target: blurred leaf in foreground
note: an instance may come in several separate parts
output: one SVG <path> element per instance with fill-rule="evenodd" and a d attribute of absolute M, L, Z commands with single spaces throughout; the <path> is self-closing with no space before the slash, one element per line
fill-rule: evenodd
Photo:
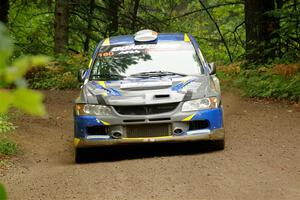
<path fill-rule="evenodd" d="M 30 68 L 40 66 L 45 64 L 49 61 L 48 57 L 40 55 L 36 56 L 23 56 L 18 58 L 11 62 L 11 58 L 13 50 L 12 42 L 4 25 L 0 23 L 0 101 L 0 113 L 7 113 L 10 107 L 14 107 L 19 109 L 29 114 L 41 116 L 46 114 L 45 108 L 42 103 L 43 97 L 41 93 L 33 90 L 27 89 L 27 82 L 23 77 Z M 7 88 L 14 88 L 12 89 L 5 89 Z"/>
<path fill-rule="evenodd" d="M 0 183 L 0 199 L 2 200 L 6 200 L 7 198 L 6 192 L 3 185 Z"/>

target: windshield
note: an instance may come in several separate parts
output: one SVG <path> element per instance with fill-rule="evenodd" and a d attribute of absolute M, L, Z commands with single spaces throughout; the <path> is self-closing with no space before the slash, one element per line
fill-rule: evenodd
<path fill-rule="evenodd" d="M 105 46 L 100 49 L 93 67 L 91 73 L 90 79 L 94 80 L 105 79 L 118 79 L 139 74 L 144 74 L 150 72 L 151 76 L 154 71 L 156 75 L 159 71 L 163 75 L 194 75 L 201 74 L 202 68 L 200 61 L 191 43 L 181 42 L 168 42 L 156 44 L 147 44 L 119 46 Z"/>

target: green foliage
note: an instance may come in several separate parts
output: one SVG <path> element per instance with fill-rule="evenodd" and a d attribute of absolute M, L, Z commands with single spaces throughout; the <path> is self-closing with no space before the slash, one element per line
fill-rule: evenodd
<path fill-rule="evenodd" d="M 0 142 L 0 154 L 7 155 L 9 156 L 16 155 L 19 149 L 18 143 L 17 145 L 15 142 L 8 139 L 1 139 Z"/>
<path fill-rule="evenodd" d="M 241 73 L 236 79 L 233 83 L 234 86 L 242 89 L 244 94 L 244 95 L 252 97 L 270 97 L 278 99 L 286 99 L 290 100 L 299 101 L 300 99 L 300 75 L 299 73 L 292 76 L 293 77 L 286 78 L 281 75 L 275 75 L 267 73 L 259 73 L 254 70 L 248 70 Z"/>
<path fill-rule="evenodd" d="M 138 30 L 148 28 L 161 32 L 186 32 L 194 35 L 201 47 L 208 60 L 223 64 L 229 63 L 228 55 L 218 32 L 212 20 L 210 19 L 198 0 L 190 0 L 186 1 L 174 0 L 148 0 L 139 1 L 137 16 L 134 16 L 134 0 L 129 0 L 119 1 L 113 0 L 109 1 L 99 0 L 93 1 L 70 1 L 71 5 L 69 9 L 70 16 L 69 23 L 69 39 L 68 50 L 73 52 L 82 53 L 82 52 L 91 53 L 100 40 L 109 36 L 109 31 L 113 18 L 117 23 L 117 30 L 113 32 L 113 35 L 124 34 L 131 34 Z M 9 13 L 9 26 L 16 45 L 15 55 L 19 56 L 25 53 L 36 54 L 43 53 L 49 55 L 53 54 L 54 38 L 54 23 L 55 1 L 51 0 L 46 1 L 44 0 L 35 2 L 16 0 L 11 7 Z M 281 37 L 274 37 L 270 44 L 257 44 L 258 48 L 263 50 L 258 52 L 262 57 L 274 51 L 276 52 L 276 60 L 281 62 L 294 62 L 299 59 L 300 45 L 300 25 L 299 2 L 292 0 L 283 1 L 283 6 L 265 14 L 271 15 L 275 19 L 279 19 L 278 27 L 275 28 L 274 35 L 278 35 Z M 206 1 L 202 0 L 217 24 L 228 45 L 234 61 L 238 61 L 244 59 L 246 34 L 244 20 L 244 1 L 236 0 L 225 1 L 223 0 L 214 0 Z M 34 88 L 53 88 L 51 87 L 65 88 L 59 84 L 56 87 L 57 80 L 51 80 L 46 83 L 40 83 Z M 109 2 L 115 2 L 120 6 L 111 7 Z M 261 47 L 267 45 L 266 49 Z M 116 16 L 111 16 L 116 12 Z"/>
<path fill-rule="evenodd" d="M 0 182 L 0 199 L 2 200 L 6 200 L 7 199 L 7 195 L 4 187 Z"/>
<path fill-rule="evenodd" d="M 87 68 L 88 64 L 88 56 L 81 54 L 75 54 L 66 56 L 62 55 L 57 57 L 55 62 L 51 62 L 47 65 L 43 67 L 35 68 L 29 71 L 26 75 L 26 79 L 28 80 L 29 86 L 34 89 L 65 89 L 78 88 L 79 84 L 77 80 L 77 74 L 79 69 Z"/>
<path fill-rule="evenodd" d="M 17 154 L 19 147 L 15 142 L 10 140 L 7 138 L 7 134 L 14 130 L 15 128 L 15 126 L 10 122 L 9 121 L 9 116 L 4 114 L 0 114 L 0 156 L 3 155 L 11 156 Z"/>
<path fill-rule="evenodd" d="M 82 52 L 90 54 L 101 39 L 108 37 L 110 32 L 114 35 L 125 34 L 131 34 L 138 30 L 148 28 L 161 32 L 183 32 L 190 33 L 195 37 L 208 60 L 223 64 L 229 63 L 228 55 L 215 25 L 217 24 L 228 46 L 234 61 L 240 61 L 244 59 L 246 38 L 245 25 L 244 1 L 236 0 L 225 1 L 219 0 L 202 1 L 214 19 L 214 23 L 207 14 L 204 8 L 200 5 L 199 0 L 182 1 L 178 0 L 157 0 L 137 1 L 127 0 L 121 1 L 120 5 L 112 8 L 110 2 L 118 2 L 114 0 L 110 1 L 97 0 L 93 1 L 71 1 L 68 38 L 69 37 L 68 51 L 76 54 L 70 55 L 60 55 L 51 63 L 40 68 L 33 68 L 25 75 L 30 87 L 36 89 L 63 89 L 79 87 L 76 78 L 78 69 L 87 66 L 87 57 Z M 10 8 L 9 28 L 16 44 L 16 50 L 14 55 L 21 55 L 25 53 L 37 54 L 41 53 L 52 54 L 54 45 L 54 23 L 55 1 L 45 1 L 31 2 L 16 0 Z M 268 61 L 266 64 L 299 62 L 300 53 L 300 21 L 299 2 L 292 0 L 283 1 L 283 6 L 267 13 L 274 21 L 274 32 L 271 41 L 266 44 L 261 42 L 255 46 L 261 51 L 254 49 L 262 58 L 269 54 L 276 54 L 275 58 Z M 11 41 L 1 41 L 0 50 L 0 56 L 4 58 L 6 65 L 12 52 Z M 271 74 L 263 75 L 254 75 L 253 81 L 260 78 L 273 81 L 271 85 L 276 85 L 279 80 L 288 84 L 290 80 Z M 248 94 L 280 97 L 277 91 L 280 86 L 275 89 L 268 89 L 268 91 L 248 91 Z M 2 107 L 6 108 L 11 105 L 14 98 L 9 95 L 3 93 L 0 98 L 5 99 Z M 13 81 L 17 86 L 25 86 L 25 80 L 12 80 L 8 74 L 7 80 Z M 21 77 L 27 69 L 20 66 L 18 74 L 11 72 L 12 76 Z M 261 66 L 259 62 L 254 65 L 243 65 L 243 69 L 257 69 Z M 233 75 L 218 73 L 229 82 L 237 77 Z M 118 30 L 110 31 L 112 18 L 116 20 Z M 139 2 L 137 15 L 134 17 L 134 2 Z M 246 81 L 250 90 L 257 85 Z M 1 45 L 6 48 L 3 55 L 1 55 Z M 22 58 L 19 62 L 28 63 L 28 59 Z M 236 84 L 242 87 L 242 80 Z M 261 81 L 261 88 L 265 82 Z M 281 89 L 279 93 L 285 90 Z"/>
<path fill-rule="evenodd" d="M 235 88 L 239 88 L 245 96 L 254 97 L 266 98 L 285 99 L 295 101 L 300 101 L 300 68 L 298 64 L 291 64 L 287 65 L 283 64 L 277 65 L 272 65 L 255 69 L 256 68 L 240 71 L 240 67 L 237 65 L 232 64 L 232 65 L 220 67 L 219 66 L 217 74 L 221 81 L 223 87 L 228 88 L 234 87 Z"/>
<path fill-rule="evenodd" d="M 300 21 L 299 2 L 295 1 L 288 0 L 284 2 L 283 7 L 267 13 L 268 14 L 273 17 L 279 19 L 280 27 L 275 30 L 273 34 L 280 36 L 271 41 L 272 48 L 275 49 L 279 47 L 279 51 L 276 59 L 281 61 L 279 62 L 282 63 L 300 61 L 300 55 Z M 273 61 L 268 62 L 274 62 Z M 271 50 L 273 49 L 268 49 Z"/>
<path fill-rule="evenodd" d="M 42 65 L 48 62 L 48 58 L 43 56 L 23 56 L 14 60 L 15 61 L 10 62 L 13 50 L 12 43 L 8 35 L 6 30 L 2 24 L 0 24 L 0 97 L 1 101 L 0 108 L 0 113 L 6 113 L 10 107 L 14 107 L 24 111 L 30 114 L 37 115 L 45 115 L 45 110 L 42 102 L 43 96 L 38 92 L 26 89 L 27 84 L 23 77 L 27 70 L 31 69 L 32 67 Z M 3 88 L 7 88 L 9 87 L 13 87 L 16 89 L 1 89 Z"/>
<path fill-rule="evenodd" d="M 179 0 L 155 0 L 139 1 L 138 13 L 135 22 L 135 30 L 132 30 L 133 18 L 133 0 L 124 0 L 119 7 L 118 12 L 118 30 L 112 35 L 125 34 L 132 34 L 136 31 L 142 29 L 152 29 L 161 32 L 185 32 L 194 35 L 209 60 L 221 63 L 225 63 L 229 62 L 228 56 L 215 26 L 200 5 L 198 0 L 181 1 Z M 16 44 L 16 55 L 21 55 L 24 53 L 35 54 L 44 53 L 50 56 L 53 52 L 54 41 L 53 36 L 55 1 L 41 1 L 39 3 L 16 0 L 10 10 L 9 22 L 9 26 Z M 108 37 L 112 17 L 110 15 L 114 12 L 109 10 L 108 1 L 96 0 L 91 12 L 90 1 L 72 1 L 72 5 L 70 8 L 69 31 L 69 40 L 68 49 L 73 52 L 83 53 L 88 39 L 89 54 L 91 54 L 95 47 L 103 38 Z M 244 53 L 244 49 L 245 33 L 243 24 L 239 25 L 244 21 L 244 7 L 242 3 L 225 5 L 228 3 L 221 0 L 212 0 L 210 1 L 205 1 L 207 7 L 214 7 L 209 10 L 218 24 L 229 46 L 229 48 L 235 59 L 240 59 Z M 240 2 L 236 0 L 230 2 Z"/>
<path fill-rule="evenodd" d="M 9 116 L 4 114 L 0 114 L 0 134 L 2 133 L 6 133 L 14 130 L 15 128 L 15 126 L 10 122 L 9 121 Z"/>
<path fill-rule="evenodd" d="M 53 31 L 54 23 L 53 25 L 54 16 L 49 9 L 47 5 L 46 1 L 24 1 L 18 0 L 13 2 L 9 11 L 9 28 L 12 32 L 11 36 L 13 37 L 15 44 L 15 50 L 14 55 L 19 56 L 25 54 L 34 54 L 32 55 L 40 54 L 51 55 L 53 46 L 54 44 L 52 34 L 53 36 Z M 54 9 L 54 7 L 51 8 Z"/>

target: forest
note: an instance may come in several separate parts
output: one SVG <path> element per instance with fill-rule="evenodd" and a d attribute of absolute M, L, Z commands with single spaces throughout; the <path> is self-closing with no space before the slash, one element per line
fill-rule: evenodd
<path fill-rule="evenodd" d="M 25 75 L 30 87 L 36 89 L 46 89 L 55 88 L 60 89 L 77 87 L 76 74 L 79 68 L 86 68 L 92 52 L 98 43 L 106 37 L 117 35 L 132 34 L 139 30 L 150 29 L 160 32 L 180 32 L 189 33 L 195 37 L 206 57 L 209 62 L 215 62 L 220 67 L 219 75 L 225 82 L 243 89 L 244 93 L 249 96 L 281 98 L 299 100 L 299 89 L 294 84 L 299 81 L 299 77 L 294 75 L 298 73 L 298 68 L 300 47 L 299 0 L 268 0 L 264 1 L 256 0 L 228 0 L 224 1 L 218 0 L 205 1 L 201 0 L 189 0 L 185 1 L 173 0 L 102 0 L 67 0 L 63 1 L 43 0 L 3 0 L 0 6 L 0 19 L 6 26 L 14 44 L 13 58 L 28 54 L 33 55 L 46 55 L 51 57 L 51 62 L 39 68 L 32 69 Z M 241 75 L 236 78 L 235 73 L 239 73 Z"/>
<path fill-rule="evenodd" d="M 7 165 L 5 160 L 20 151 L 20 146 L 12 140 L 10 135 L 17 127 L 14 123 L 18 115 L 22 115 L 13 109 L 36 116 L 45 116 L 47 112 L 43 103 L 44 95 L 38 90 L 63 90 L 67 91 L 80 88 L 80 84 L 77 79 L 79 69 L 87 69 L 93 52 L 100 41 L 111 36 L 133 34 L 140 30 L 149 29 L 159 32 L 175 32 L 188 33 L 194 36 L 207 60 L 216 64 L 217 68 L 217 75 L 220 80 L 223 91 L 236 91 L 239 95 L 261 100 L 282 101 L 297 105 L 300 103 L 300 0 L 157 0 L 1 0 L 0 7 L 0 169 Z M 4 191 L 0 184 L 0 199 L 5 197 Z"/>
<path fill-rule="evenodd" d="M 0 21 L 2 62 L 0 86 L 4 88 L 12 87 L 38 89 L 65 89 L 78 88 L 77 73 L 79 69 L 87 68 L 92 53 L 97 44 L 105 38 L 116 35 L 133 34 L 139 30 L 150 29 L 160 32 L 178 32 L 189 33 L 195 37 L 208 61 L 217 63 L 218 69 L 218 75 L 224 88 L 240 90 L 243 95 L 262 98 L 285 99 L 296 102 L 300 100 L 300 78 L 299 74 L 300 50 L 300 16 L 298 0 L 245 0 L 213 0 L 209 1 L 201 0 L 88 0 L 30 0 L 2 0 L 0 6 Z M 36 94 L 34 102 L 38 102 L 43 98 L 35 91 L 27 89 L 29 93 Z M 12 99 L 10 103 L 2 103 L 1 111 L 7 111 L 9 106 L 14 104 Z M 15 65 L 15 72 L 10 75 L 9 65 Z M 36 113 L 23 105 L 16 105 L 30 112 Z M 6 94 L 2 92 L 2 99 L 11 99 Z M 43 108 L 39 107 L 37 113 L 43 113 Z"/>

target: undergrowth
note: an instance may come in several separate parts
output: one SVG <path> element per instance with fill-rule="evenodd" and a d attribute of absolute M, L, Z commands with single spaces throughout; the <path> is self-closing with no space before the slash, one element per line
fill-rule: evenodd
<path fill-rule="evenodd" d="M 0 155 L 7 155 L 9 156 L 17 154 L 19 147 L 15 142 L 9 139 L 8 138 L 8 134 L 10 134 L 15 128 L 15 127 L 10 121 L 9 123 L 9 119 L 8 115 L 0 114 Z"/>
<path fill-rule="evenodd" d="M 78 88 L 79 84 L 77 80 L 77 74 L 80 69 L 87 67 L 88 60 L 87 56 L 80 54 L 74 54 L 66 56 L 62 55 L 55 58 L 55 61 L 50 62 L 47 66 L 41 67 L 32 68 L 25 76 L 28 82 L 30 88 L 37 89 L 67 89 Z"/>
<path fill-rule="evenodd" d="M 218 68 L 218 76 L 221 80 L 222 84 L 225 89 L 231 87 L 240 89 L 243 95 L 251 97 L 285 99 L 298 102 L 300 101 L 300 66 L 297 64 L 281 64 L 270 66 L 260 67 L 256 69 L 243 69 L 237 64 L 233 64 L 228 66 L 222 66 Z"/>
<path fill-rule="evenodd" d="M 17 154 L 17 153 L 19 149 L 18 143 L 17 145 L 14 141 L 13 141 L 6 138 L 0 140 L 0 154 L 7 155 L 9 156 Z"/>

